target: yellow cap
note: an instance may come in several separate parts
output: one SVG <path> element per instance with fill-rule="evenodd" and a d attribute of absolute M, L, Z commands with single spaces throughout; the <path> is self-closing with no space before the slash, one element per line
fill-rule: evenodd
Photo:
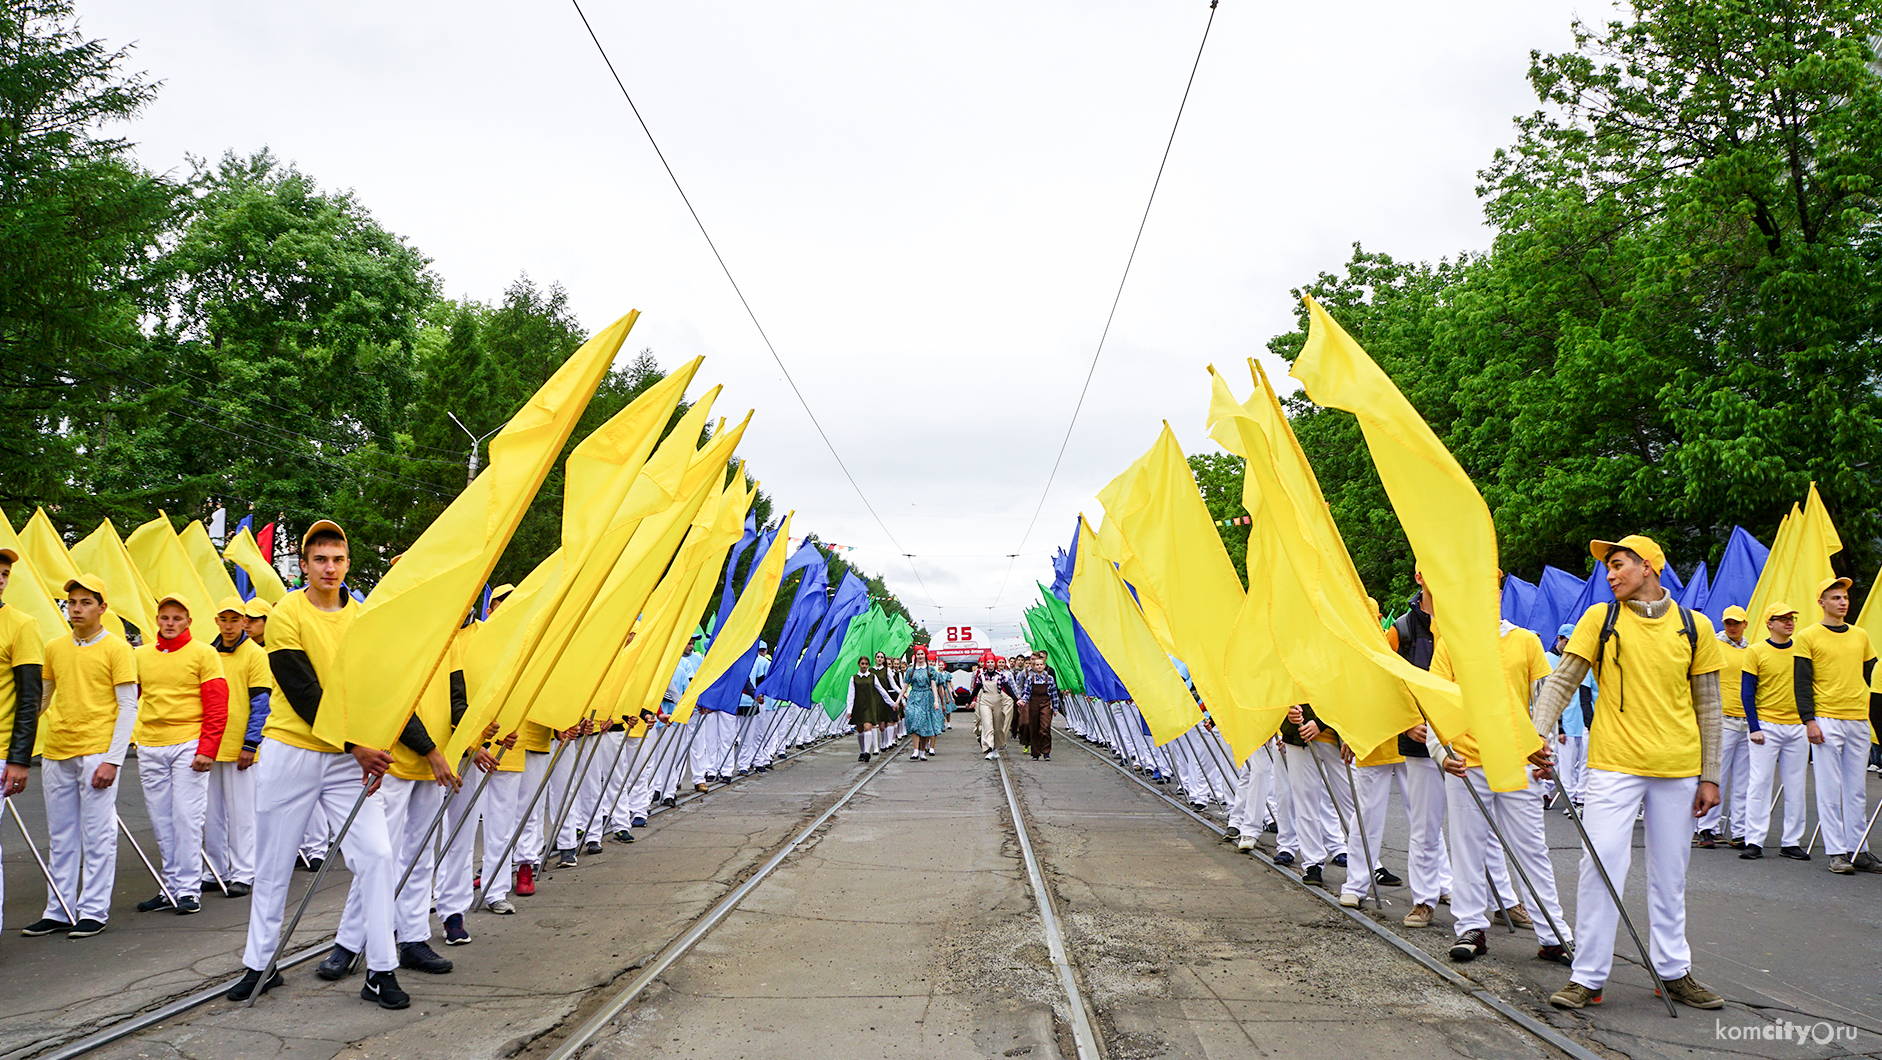
<path fill-rule="evenodd" d="M 1821 582 L 1817 588 L 1817 596 L 1819 600 L 1829 590 L 1836 587 L 1851 588 L 1852 580 L 1846 577 L 1832 577 Z"/>
<path fill-rule="evenodd" d="M 1616 548 L 1623 548 L 1634 552 L 1643 558 L 1656 573 L 1663 572 L 1665 568 L 1665 559 L 1663 550 L 1652 540 L 1642 535 L 1630 534 L 1617 541 L 1593 540 L 1590 545 L 1590 550 L 1595 559 L 1605 564 L 1608 554 Z"/>
<path fill-rule="evenodd" d="M 1767 623 L 1778 617 L 1787 616 L 1795 616 L 1797 612 L 1795 608 L 1783 602 L 1773 602 L 1764 609 L 1763 620 Z"/>
<path fill-rule="evenodd" d="M 106 582 L 99 576 L 92 573 L 82 573 L 64 583 L 63 590 L 68 594 L 76 587 L 84 589 L 94 594 L 101 601 L 106 600 Z"/>
<path fill-rule="evenodd" d="M 503 583 L 491 590 L 490 599 L 493 602 L 500 601 L 512 593 L 516 587 L 510 583 Z"/>
<path fill-rule="evenodd" d="M 258 596 L 250 600 L 244 605 L 243 614 L 249 618 L 266 618 L 271 615 L 272 605 L 264 599 Z"/>
<path fill-rule="evenodd" d="M 1748 622 L 1748 615 L 1744 608 L 1733 604 L 1724 609 L 1721 615 L 1722 621 L 1729 621 Z"/>
<path fill-rule="evenodd" d="M 168 593 L 161 596 L 156 602 L 159 609 L 166 604 L 174 604 L 182 608 L 188 615 L 192 610 L 191 604 L 188 598 L 181 594 L 175 593 Z"/>
<path fill-rule="evenodd" d="M 18 561 L 19 555 L 15 550 L 8 548 L 0 547 L 0 559 L 3 559 L 10 564 Z"/>
<path fill-rule="evenodd" d="M 239 596 L 232 595 L 225 598 L 217 605 L 216 610 L 217 615 L 232 612 L 239 616 L 244 615 L 246 606 Z"/>
<path fill-rule="evenodd" d="M 339 534 L 343 541 L 347 540 L 344 530 L 335 521 L 324 519 L 316 521 L 307 528 L 301 540 L 301 551 L 305 551 L 309 539 L 315 534 L 324 530 L 329 530 Z"/>

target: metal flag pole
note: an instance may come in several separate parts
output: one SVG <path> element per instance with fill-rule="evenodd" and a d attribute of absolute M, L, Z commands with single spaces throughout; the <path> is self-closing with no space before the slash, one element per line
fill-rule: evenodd
<path fill-rule="evenodd" d="M 114 812 L 114 819 L 124 837 L 129 841 L 140 860 L 158 883 L 161 891 L 173 907 L 176 905 L 176 899 L 163 879 L 161 874 L 153 865 L 146 855 L 140 845 L 119 816 Z"/>
<path fill-rule="evenodd" d="M 493 769 L 483 774 L 465 806 L 463 813 L 444 841 L 436 857 L 442 863 L 443 852 L 449 850 L 464 827 L 472 818 L 472 812 L 497 769 Z M 458 791 L 447 793 L 429 828 L 415 850 L 413 859 L 405 868 L 394 893 L 395 898 L 401 893 L 412 875 L 419 860 L 419 852 L 440 826 Z M 500 743 L 494 760 L 499 764 L 509 747 Z M 475 756 L 467 751 L 464 763 L 460 763 L 460 778 L 467 763 Z"/>
<path fill-rule="evenodd" d="M 1357 789 L 1355 770 L 1351 762 L 1344 762 L 1355 806 L 1355 815 L 1362 853 L 1366 860 L 1368 880 L 1376 908 L 1383 911 L 1384 903 L 1378 891 L 1378 874 L 1379 862 L 1375 861 L 1370 851 L 1369 840 L 1363 815 L 1362 800 Z"/>
<path fill-rule="evenodd" d="M 69 924 L 76 924 L 77 920 L 72 907 L 58 887 L 48 865 L 10 797 L 4 800 L 43 875 L 47 881 L 49 889 L 65 913 Z"/>
<path fill-rule="evenodd" d="M 209 858 L 206 852 L 202 852 L 200 856 L 204 865 L 208 869 L 225 897 L 229 895 L 228 886 Z"/>
<path fill-rule="evenodd" d="M 566 748 L 566 741 L 558 741 L 547 770 L 527 805 L 496 863 L 500 871 L 514 851 L 522 833 L 535 810 L 553 774 L 556 761 Z M 485 881 L 476 904 L 482 906 L 495 881 L 494 873 L 492 878 Z M 463 820 L 470 818 L 468 812 Z"/>
<path fill-rule="evenodd" d="M 550 852 L 563 849 L 559 842 L 560 830 L 566 822 L 569 813 L 579 798 L 583 782 L 599 751 L 599 740 L 590 740 L 587 746 L 578 746 L 569 781 L 569 785 L 560 809 L 553 822 L 553 831 L 545 835 L 545 844 L 542 856 L 545 867 Z M 597 713 L 592 709 L 581 727 L 590 727 Z M 587 738 L 581 734 L 574 737 L 578 742 Z"/>
<path fill-rule="evenodd" d="M 623 790 L 630 793 L 636 789 L 641 778 L 660 757 L 665 749 L 665 738 L 674 727 L 669 723 L 658 723 L 658 730 L 651 723 L 643 734 L 631 767 L 632 772 Z M 634 808 L 630 804 L 630 823 Z M 650 788 L 656 782 L 650 778 Z"/>
<path fill-rule="evenodd" d="M 280 933 L 274 950 L 262 971 L 256 987 L 250 994 L 245 1007 L 253 1007 L 275 974 L 281 956 L 286 950 L 287 945 L 333 862 L 332 851 L 340 846 L 373 789 L 375 777 L 363 777 L 359 795 L 340 829 L 334 834 L 329 847 L 329 856 L 322 859 L 322 863 L 293 916 Z"/>
<path fill-rule="evenodd" d="M 609 812 L 603 813 L 603 803 L 607 801 L 609 787 L 619 767 L 627 745 L 626 729 L 622 730 L 622 738 L 611 761 L 610 766 L 599 789 L 595 803 L 581 831 L 585 834 L 592 835 L 603 820 L 612 820 L 613 803 L 619 802 L 619 795 L 607 807 Z M 616 722 L 611 717 L 608 728 L 598 735 L 603 738 L 611 732 Z"/>

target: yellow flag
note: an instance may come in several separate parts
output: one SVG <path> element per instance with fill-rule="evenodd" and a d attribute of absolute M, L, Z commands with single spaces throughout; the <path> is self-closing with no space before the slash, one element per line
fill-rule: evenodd
<path fill-rule="evenodd" d="M 469 702 L 466 715 L 457 726 L 450 744 L 445 745 L 447 760 L 457 762 L 466 747 L 477 741 L 486 725 L 495 718 L 493 712 L 479 708 L 486 700 L 485 691 L 499 680 L 501 667 L 507 663 L 504 647 L 517 637 L 530 614 L 531 602 L 549 580 L 558 576 L 563 555 L 559 549 L 541 562 L 522 580 L 478 627 L 475 650 L 466 653 L 464 671 Z"/>
<path fill-rule="evenodd" d="M 1074 571 L 1070 589 L 1070 610 L 1127 689 L 1159 745 L 1177 738 L 1196 724 L 1201 715 L 1181 676 L 1146 625 L 1127 587 L 1081 514 Z"/>
<path fill-rule="evenodd" d="M 701 694 L 739 662 L 757 640 L 775 603 L 787 552 L 793 512 L 786 515 L 757 570 L 751 572 L 729 616 L 722 622 L 709 650 L 680 704 L 678 713 L 690 716 Z"/>
<path fill-rule="evenodd" d="M 316 736 L 333 744 L 350 743 L 389 749 L 411 714 L 542 483 L 561 452 L 638 315 L 633 311 L 589 339 L 547 380 L 489 444 L 490 464 L 416 540 L 365 601 L 340 650 L 339 679 L 323 687 L 323 701 L 313 726 Z"/>
<path fill-rule="evenodd" d="M 742 469 L 728 489 L 718 508 L 717 517 L 708 532 L 701 536 L 683 568 L 690 571 L 691 585 L 686 585 L 684 576 L 676 580 L 675 591 L 668 606 L 661 608 L 661 622 L 668 630 L 664 652 L 643 686 L 638 680 L 630 683 L 629 692 L 641 694 L 641 707 L 650 709 L 660 700 L 693 633 L 715 593 L 722 562 L 742 533 L 745 512 L 750 506 L 757 485 L 745 485 Z M 671 716 L 675 723 L 684 723 L 691 717 L 691 709 L 681 710 L 676 707 Z"/>
<path fill-rule="evenodd" d="M 157 597 L 172 593 L 181 595 L 189 601 L 192 638 L 208 643 L 220 634 L 214 620 L 213 607 L 220 597 L 212 597 L 183 548 L 182 543 L 165 513 L 160 510 L 157 517 L 137 527 L 125 541 L 125 548 L 152 593 Z"/>
<path fill-rule="evenodd" d="M 1783 521 L 1753 593 L 1747 613 L 1755 627 L 1762 629 L 1763 610 L 1772 603 L 1783 602 L 1796 609 L 1798 631 L 1822 619 L 1822 613 L 1817 601 L 1817 588 L 1824 580 L 1836 577 L 1831 558 L 1842 549 L 1842 543 L 1813 481 L 1802 509 L 1793 506 L 1792 515 Z"/>
<path fill-rule="evenodd" d="M 255 594 L 270 604 L 278 604 L 288 591 L 274 566 L 263 557 L 251 528 L 244 527 L 228 538 L 222 557 L 234 564 L 247 574 Z"/>
<path fill-rule="evenodd" d="M 1252 363 L 1258 388 L 1246 405 L 1236 405 L 1219 375 L 1215 380 L 1210 416 L 1217 440 L 1247 460 L 1243 501 L 1251 519 L 1248 552 L 1251 586 L 1246 606 L 1236 622 L 1228 654 L 1241 665 L 1238 690 L 1268 723 L 1278 727 L 1277 705 L 1306 701 L 1363 758 L 1419 722 L 1408 682 L 1440 694 L 1430 713 L 1462 729 L 1455 686 L 1416 668 L 1389 650 L 1376 616 L 1350 570 L 1350 558 L 1319 497 L 1318 485 L 1264 376 Z"/>
<path fill-rule="evenodd" d="M 21 612 L 35 620 L 41 641 L 48 641 L 63 634 L 69 627 L 57 602 L 58 597 L 41 575 L 29 552 L 16 535 L 8 519 L 0 512 L 0 546 L 18 554 L 19 559 L 13 563 L 5 596 L 5 606 L 19 608 Z"/>
<path fill-rule="evenodd" d="M 108 520 L 70 550 L 71 561 L 82 571 L 96 574 L 105 581 L 107 593 L 106 608 L 137 628 L 146 642 L 154 643 L 158 634 L 155 619 L 155 598 L 134 564 L 116 530 Z"/>
<path fill-rule="evenodd" d="M 231 596 L 239 596 L 233 579 L 200 520 L 194 520 L 178 535 L 185 552 L 211 598 L 210 606 Z"/>
<path fill-rule="evenodd" d="M 70 556 L 62 537 L 51 523 L 43 508 L 38 508 L 20 533 L 21 543 L 47 588 L 56 597 L 62 597 L 65 585 L 81 572 Z"/>
<path fill-rule="evenodd" d="M 1500 652 L 1500 596 L 1497 583 L 1498 549 L 1494 524 L 1482 497 L 1441 441 L 1375 362 L 1310 298 L 1306 300 L 1311 320 L 1308 340 L 1291 372 L 1315 403 L 1356 414 L 1376 469 L 1411 544 L 1433 600 L 1434 619 L 1449 645 L 1470 733 L 1478 738 L 1486 779 L 1494 791 L 1511 791 L 1527 786 L 1526 752 L 1507 723 L 1509 686 L 1503 677 Z"/>
<path fill-rule="evenodd" d="M 1107 509 L 1106 524 L 1115 523 L 1136 558 L 1122 573 L 1136 591 L 1146 617 L 1156 610 L 1168 635 L 1164 649 L 1186 663 L 1193 683 L 1219 726 L 1239 737 L 1230 743 L 1239 763 L 1260 744 L 1246 742 L 1245 707 L 1235 699 L 1227 673 L 1229 636 L 1244 603 L 1244 590 L 1173 432 L 1166 421 L 1155 444 L 1135 466 L 1141 470 L 1117 513 Z"/>

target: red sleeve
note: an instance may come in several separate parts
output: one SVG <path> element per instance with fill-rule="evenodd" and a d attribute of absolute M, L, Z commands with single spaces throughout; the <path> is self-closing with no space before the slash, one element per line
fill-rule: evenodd
<path fill-rule="evenodd" d="M 203 710 L 203 718 L 197 753 L 212 758 L 217 757 L 223 737 L 228 715 L 228 685 L 225 678 L 217 677 L 202 683 L 200 687 Z"/>

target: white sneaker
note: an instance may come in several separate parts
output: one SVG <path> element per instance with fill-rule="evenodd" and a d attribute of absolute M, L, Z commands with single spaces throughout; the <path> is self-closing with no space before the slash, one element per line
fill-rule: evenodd
<path fill-rule="evenodd" d="M 1361 905 L 1361 896 L 1345 892 L 1342 892 L 1339 901 L 1341 906 L 1347 908 L 1359 908 Z"/>
<path fill-rule="evenodd" d="M 919 751 L 912 753 L 909 760 L 914 761 L 919 761 L 922 757 Z"/>
<path fill-rule="evenodd" d="M 1245 851 L 1255 849 L 1256 845 L 1255 836 L 1244 834 L 1237 839 L 1236 843 L 1238 850 Z"/>
<path fill-rule="evenodd" d="M 997 750 L 989 750 L 984 757 L 987 760 L 994 760 L 998 759 L 999 755 Z"/>

